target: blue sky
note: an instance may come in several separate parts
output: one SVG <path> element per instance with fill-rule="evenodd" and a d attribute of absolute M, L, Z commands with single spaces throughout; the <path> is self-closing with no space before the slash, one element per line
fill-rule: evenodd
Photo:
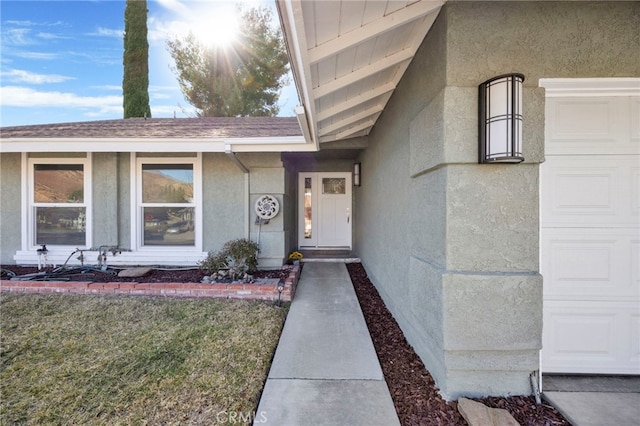
<path fill-rule="evenodd" d="M 0 126 L 6 126 L 114 119 L 122 118 L 122 61 L 125 0 L 89 1 L 14 1 L 0 0 Z M 234 2 L 223 0 L 195 1 L 190 0 L 148 0 L 148 24 L 150 84 L 149 91 L 152 117 L 194 117 L 193 109 L 184 99 L 172 70 L 173 62 L 166 48 L 167 40 L 203 26 L 210 31 L 223 25 L 225 14 L 234 9 Z M 290 84 L 283 89 L 280 99 L 280 116 L 294 116 L 293 108 L 300 103 L 290 78 Z M 271 6 L 273 2 L 255 0 L 248 5 L 265 4 Z"/>

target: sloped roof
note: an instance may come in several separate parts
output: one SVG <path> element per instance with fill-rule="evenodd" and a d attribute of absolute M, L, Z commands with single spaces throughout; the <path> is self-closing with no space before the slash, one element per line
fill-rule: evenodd
<path fill-rule="evenodd" d="M 33 152 L 271 152 L 316 151 L 315 145 L 306 141 L 296 117 L 210 117 L 206 118 L 140 118 L 6 127 L 0 128 L 0 152 L 6 153 Z"/>
<path fill-rule="evenodd" d="M 0 127 L 0 139 L 21 138 L 33 138 L 44 139 L 51 138 L 130 139 L 165 139 L 201 139 L 224 138 L 271 138 L 297 136 L 303 136 L 296 117 L 208 117 L 206 118 L 138 118 L 34 125 L 7 127 Z"/>
<path fill-rule="evenodd" d="M 305 1 L 276 0 L 291 59 L 291 66 L 301 100 L 311 139 L 320 148 L 323 143 L 354 139 L 369 134 L 386 105 L 446 0 L 363 0 L 335 1 L 327 0 Z"/>

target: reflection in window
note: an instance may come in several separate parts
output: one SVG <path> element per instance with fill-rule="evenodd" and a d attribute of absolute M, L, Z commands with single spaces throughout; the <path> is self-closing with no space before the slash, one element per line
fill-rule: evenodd
<path fill-rule="evenodd" d="M 191 246 L 195 245 L 195 231 L 194 224 L 195 208 L 155 207 L 143 207 L 144 227 L 144 245 L 187 245 Z"/>
<path fill-rule="evenodd" d="M 194 184 L 194 162 L 176 163 L 159 163 L 141 163 L 141 206 L 142 218 L 141 222 L 142 230 L 142 246 L 195 246 L 196 242 Z"/>
<path fill-rule="evenodd" d="M 346 186 L 346 178 L 323 178 L 322 181 L 323 194 L 345 194 Z"/>
<path fill-rule="evenodd" d="M 82 203 L 84 200 L 84 177 L 82 164 L 35 164 L 34 171 L 34 189 L 35 187 L 34 200 L 37 203 Z"/>
<path fill-rule="evenodd" d="M 190 203 L 193 199 L 193 164 L 142 164 L 142 201 L 145 203 Z"/>
<path fill-rule="evenodd" d="M 48 244 L 53 245 L 85 245 L 86 219 L 86 208 L 36 207 L 36 245 Z"/>
<path fill-rule="evenodd" d="M 85 183 L 84 164 L 78 163 L 63 164 L 51 163 L 33 163 L 33 171 L 32 218 L 34 226 L 33 232 L 35 245 L 63 245 L 86 246 L 87 242 L 86 232 L 87 228 L 87 208 L 85 204 Z"/>
<path fill-rule="evenodd" d="M 311 201 L 312 191 L 311 187 L 312 183 L 312 178 L 305 178 L 304 204 L 304 239 L 312 239 L 312 208 Z"/>

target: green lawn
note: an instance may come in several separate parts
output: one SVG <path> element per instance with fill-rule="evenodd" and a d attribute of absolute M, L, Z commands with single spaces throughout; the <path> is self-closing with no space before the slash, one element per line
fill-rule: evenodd
<path fill-rule="evenodd" d="M 114 297 L 75 295 L 18 295 L 4 293 L 0 302 L 0 424 L 237 424 L 248 423 L 257 405 L 286 314 L 286 307 L 278 307 L 270 303 L 205 299 L 187 300 L 138 297 Z"/>

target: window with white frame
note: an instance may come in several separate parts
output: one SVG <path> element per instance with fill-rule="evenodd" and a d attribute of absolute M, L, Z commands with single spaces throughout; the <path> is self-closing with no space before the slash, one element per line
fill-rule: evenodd
<path fill-rule="evenodd" d="M 91 215 L 90 210 L 90 181 L 89 158 L 34 158 L 29 161 L 30 176 L 29 183 L 29 240 L 31 246 L 63 246 L 86 247 L 90 246 L 89 235 Z"/>
<path fill-rule="evenodd" d="M 198 230 L 199 178 L 199 157 L 187 158 L 164 158 L 146 157 L 137 159 L 138 186 L 137 191 L 138 209 L 137 222 L 139 226 L 139 246 L 144 248 L 183 247 L 192 249 L 198 247 Z"/>

